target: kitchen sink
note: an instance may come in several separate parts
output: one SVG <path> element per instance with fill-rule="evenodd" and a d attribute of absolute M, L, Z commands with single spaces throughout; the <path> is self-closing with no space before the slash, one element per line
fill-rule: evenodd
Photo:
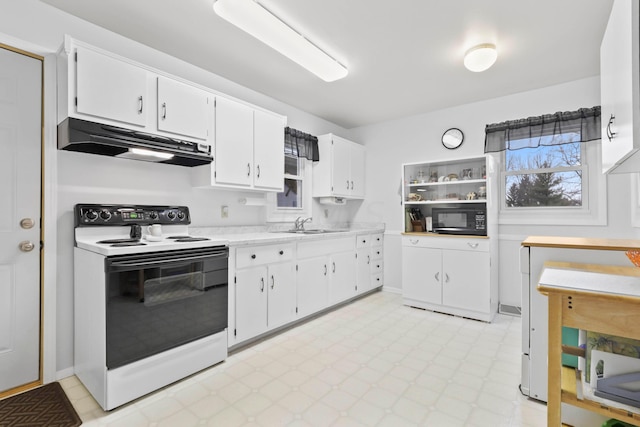
<path fill-rule="evenodd" d="M 319 229 L 311 229 L 297 230 L 291 229 L 293 230 L 289 230 L 277 231 L 280 232 L 296 234 L 321 234 L 330 233 L 343 232 L 346 230 L 341 230 Z"/>

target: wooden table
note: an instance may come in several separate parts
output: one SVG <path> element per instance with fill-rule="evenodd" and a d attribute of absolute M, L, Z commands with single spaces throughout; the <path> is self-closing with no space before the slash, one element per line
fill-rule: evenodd
<path fill-rule="evenodd" d="M 562 346 L 561 338 L 563 326 L 640 340 L 640 268 L 559 262 L 546 262 L 537 290 L 548 296 L 549 304 L 548 369 L 548 399 L 547 412 L 548 426 L 561 426 L 561 403 L 566 403 L 635 425 L 640 427 L 640 408 L 634 413 L 614 406 L 616 402 L 611 402 L 611 406 L 587 399 L 578 399 L 574 380 L 573 390 L 567 385 L 575 374 L 564 368 L 564 379 L 561 358 L 562 353 L 580 354 L 581 348 Z"/>

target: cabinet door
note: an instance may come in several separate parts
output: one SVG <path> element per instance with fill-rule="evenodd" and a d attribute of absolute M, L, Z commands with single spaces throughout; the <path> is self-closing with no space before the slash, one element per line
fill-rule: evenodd
<path fill-rule="evenodd" d="M 634 34 L 634 21 L 636 26 L 638 19 L 637 2 L 627 1 L 615 1 L 613 5 L 601 46 L 601 92 L 602 114 L 601 118 L 602 128 L 602 155 L 603 171 L 607 172 L 634 150 L 634 124 L 634 106 L 633 99 L 638 96 L 637 89 L 634 84 L 639 78 L 633 73 L 638 73 L 638 33 Z M 607 135 L 607 126 L 612 115 L 615 116 L 611 130 L 617 133 L 610 141 Z"/>
<path fill-rule="evenodd" d="M 77 51 L 76 76 L 76 113 L 84 114 L 144 127 L 147 122 L 147 109 L 153 107 L 148 103 L 147 88 L 147 74 L 146 70 L 116 59 L 95 52 L 78 46 Z"/>
<path fill-rule="evenodd" d="M 158 123 L 158 130 L 204 140 L 208 139 L 208 126 L 210 113 L 209 104 L 209 93 L 194 87 L 163 77 L 158 77 L 157 81 L 158 99 L 157 107 Z"/>
<path fill-rule="evenodd" d="M 334 196 L 349 196 L 351 192 L 350 155 L 351 155 L 351 142 L 334 137 L 332 142 L 331 153 L 331 160 L 332 169 L 331 173 L 332 179 L 332 188 Z"/>
<path fill-rule="evenodd" d="M 443 250 L 443 263 L 442 303 L 448 306 L 487 313 L 490 311 L 490 273 L 489 252 L 464 251 L 458 250 Z"/>
<path fill-rule="evenodd" d="M 299 260 L 297 271 L 297 300 L 298 316 L 301 317 L 314 313 L 327 307 L 328 301 L 329 257 L 322 256 L 313 258 Z"/>
<path fill-rule="evenodd" d="M 438 249 L 418 247 L 411 247 L 406 246 L 402 248 L 402 285 L 403 297 L 409 299 L 436 304 L 442 304 L 442 250 Z"/>
<path fill-rule="evenodd" d="M 269 328 L 275 328 L 293 320 L 295 316 L 296 300 L 295 274 L 292 261 L 284 263 L 280 263 L 269 266 L 267 279 L 268 289 L 268 296 L 267 323 Z"/>
<path fill-rule="evenodd" d="M 357 249 L 357 287 L 356 291 L 359 293 L 366 292 L 372 288 L 371 283 L 371 277 L 372 273 L 371 266 L 371 252 L 370 248 L 366 248 L 362 249 Z"/>
<path fill-rule="evenodd" d="M 267 327 L 267 268 L 263 266 L 247 269 L 243 269 L 236 272 L 235 296 L 236 306 L 236 319 L 235 323 L 236 327 L 236 341 L 239 342 L 256 336 L 266 331 Z"/>
<path fill-rule="evenodd" d="M 351 196 L 358 198 L 365 198 L 365 147 L 354 142 L 351 146 L 350 164 L 351 186 Z"/>
<path fill-rule="evenodd" d="M 254 184 L 256 188 L 282 191 L 284 183 L 284 122 L 282 117 L 255 110 L 254 113 Z"/>
<path fill-rule="evenodd" d="M 356 279 L 356 259 L 353 251 L 331 254 L 330 261 L 330 267 L 329 296 L 331 304 L 343 301 L 355 295 Z"/>
<path fill-rule="evenodd" d="M 215 182 L 222 184 L 231 184 L 249 187 L 253 181 L 253 109 L 237 102 L 222 98 L 216 98 L 215 117 L 215 153 L 214 157 L 215 177 Z"/>

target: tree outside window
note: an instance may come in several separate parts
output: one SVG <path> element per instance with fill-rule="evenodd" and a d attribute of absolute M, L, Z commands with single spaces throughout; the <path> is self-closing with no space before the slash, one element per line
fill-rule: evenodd
<path fill-rule="evenodd" d="M 582 207 L 583 201 L 583 179 L 585 175 L 583 144 L 579 142 L 580 135 L 576 133 L 566 133 L 544 137 L 540 142 L 540 146 L 531 147 L 528 140 L 511 141 L 510 149 L 505 151 L 504 174 L 505 203 L 505 208 L 569 207 Z"/>

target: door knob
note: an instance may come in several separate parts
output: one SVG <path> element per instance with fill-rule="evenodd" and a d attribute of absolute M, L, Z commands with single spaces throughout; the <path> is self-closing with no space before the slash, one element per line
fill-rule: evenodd
<path fill-rule="evenodd" d="M 20 250 L 24 252 L 29 252 L 33 250 L 35 246 L 32 241 L 22 241 L 19 245 Z"/>
<path fill-rule="evenodd" d="M 34 220 L 30 218 L 23 218 L 20 222 L 20 224 L 21 228 L 26 229 L 32 229 L 35 224 Z"/>

